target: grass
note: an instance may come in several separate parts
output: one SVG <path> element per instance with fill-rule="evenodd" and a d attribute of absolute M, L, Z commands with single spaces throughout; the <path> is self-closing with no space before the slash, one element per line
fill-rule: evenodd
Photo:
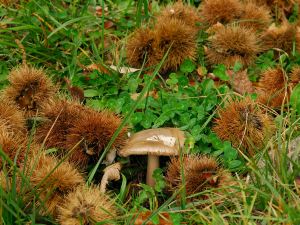
<path fill-rule="evenodd" d="M 115 197 L 120 216 L 107 224 L 134 224 L 136 213 L 149 209 L 152 213 L 148 219 L 157 222 L 160 212 L 168 212 L 174 224 L 300 224 L 300 192 L 295 183 L 295 178 L 299 175 L 300 169 L 298 160 L 293 160 L 288 155 L 290 143 L 299 133 L 299 112 L 295 108 L 299 105 L 297 98 L 292 105 L 282 106 L 280 111 L 272 111 L 276 122 L 277 132 L 254 159 L 243 155 L 228 142 L 221 141 L 211 130 L 212 122 L 220 108 L 229 97 L 236 95 L 225 82 L 217 86 L 212 79 L 200 79 L 197 70 L 200 66 L 207 72 L 213 72 L 221 79 L 226 80 L 226 71 L 222 65 L 217 65 L 211 69 L 205 64 L 204 51 L 201 45 L 206 42 L 207 36 L 205 32 L 198 33 L 199 57 L 197 62 L 185 61 L 176 72 L 169 74 L 165 80 L 158 72 L 164 60 L 157 66 L 154 72 L 147 76 L 144 70 L 122 74 L 110 68 L 109 64 L 118 67 L 126 67 L 125 50 L 126 37 L 136 28 L 145 24 L 163 4 L 152 0 L 152 9 L 148 10 L 148 0 L 76 1 L 67 0 L 61 1 L 31 0 L 9 7 L 0 6 L 0 90 L 8 84 L 7 75 L 11 69 L 22 63 L 23 57 L 22 51 L 15 40 L 19 40 L 24 47 L 28 64 L 44 68 L 56 83 L 61 84 L 61 93 L 69 93 L 63 82 L 63 77 L 68 77 L 73 85 L 82 88 L 85 96 L 85 104 L 98 110 L 109 109 L 124 116 L 124 120 L 98 162 L 89 169 L 88 183 L 97 182 L 103 168 L 102 162 L 114 139 L 124 126 L 129 124 L 134 132 L 150 128 L 172 126 L 179 127 L 187 132 L 187 152 L 209 154 L 219 157 L 224 167 L 232 172 L 238 183 L 234 192 L 217 198 L 203 199 L 191 202 L 192 196 L 186 196 L 184 186 L 176 193 L 170 194 L 165 192 L 165 183 L 163 177 L 164 168 L 155 174 L 157 185 L 153 188 L 133 181 L 146 170 L 142 163 L 133 161 L 133 166 L 124 168 L 121 181 L 111 186 L 111 195 Z M 28 203 L 21 197 L 29 191 L 35 202 L 39 197 L 35 187 L 30 187 L 29 179 L 18 168 L 15 161 L 11 160 L 0 150 L 1 157 L 4 162 L 1 180 L 8 184 L 8 179 L 12 180 L 11 186 L 6 190 L 0 187 L 0 224 L 56 224 L 55 219 L 41 213 L 43 205 L 37 206 L 32 202 Z M 289 57 L 284 53 L 278 58 L 274 49 L 266 53 L 259 56 L 254 67 L 249 68 L 250 78 L 256 81 L 258 72 L 270 67 L 281 65 L 288 70 L 293 66 L 300 63 L 299 56 L 295 52 Z M 16 179 L 21 176 L 23 187 L 17 192 Z M 89 70 L 90 65 L 97 66 L 97 70 Z M 213 190 L 206 190 L 198 195 L 209 193 Z M 188 86 L 191 80 L 195 81 L 194 86 Z M 96 11 L 96 6 L 106 10 Z M 151 95 L 155 89 L 157 98 Z M 189 1 L 191 5 L 197 2 Z M 137 93 L 139 97 L 133 98 Z"/>

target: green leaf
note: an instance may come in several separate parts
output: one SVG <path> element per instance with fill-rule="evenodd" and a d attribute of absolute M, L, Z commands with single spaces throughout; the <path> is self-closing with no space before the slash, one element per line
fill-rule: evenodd
<path fill-rule="evenodd" d="M 166 185 L 165 180 L 163 174 L 163 170 L 160 168 L 156 168 L 158 169 L 155 169 L 152 175 L 152 176 L 155 180 L 155 188 L 154 186 L 155 191 L 160 192 L 162 192 L 164 189 Z"/>
<path fill-rule="evenodd" d="M 300 94 L 300 84 L 298 84 L 293 90 L 290 98 L 290 102 L 291 106 L 295 109 L 298 114 L 300 114 L 300 96 L 299 98 Z"/>
<path fill-rule="evenodd" d="M 142 121 L 143 117 L 143 113 L 141 112 L 137 112 L 133 114 L 131 118 L 131 121 L 134 125 L 140 123 Z"/>
<path fill-rule="evenodd" d="M 180 71 L 184 73 L 190 73 L 195 70 L 196 66 L 190 59 L 185 59 L 183 63 L 180 66 Z"/>
<path fill-rule="evenodd" d="M 201 83 L 203 95 L 207 95 L 211 94 L 211 93 L 214 89 L 215 88 L 214 81 L 210 79 L 206 79 Z"/>
<path fill-rule="evenodd" d="M 173 223 L 173 225 L 180 225 L 182 221 L 182 215 L 179 213 L 170 213 L 170 216 Z"/>
<path fill-rule="evenodd" d="M 146 129 L 152 128 L 151 127 L 151 126 L 157 118 L 158 117 L 154 115 L 150 110 L 146 110 L 144 116 L 143 115 L 143 120 L 141 121 L 141 125 Z"/>
<path fill-rule="evenodd" d="M 121 204 L 123 203 L 126 196 L 126 190 L 127 178 L 122 174 L 121 173 L 122 177 L 122 182 L 119 194 L 118 195 L 118 200 Z"/>
<path fill-rule="evenodd" d="M 138 83 L 137 79 L 134 79 L 132 78 L 128 80 L 128 86 L 130 93 L 135 93 L 137 89 L 138 85 Z"/>
<path fill-rule="evenodd" d="M 194 137 L 195 137 L 196 141 L 197 141 L 201 139 L 201 134 L 200 136 L 202 127 L 198 124 L 193 127 L 191 132 Z"/>
<path fill-rule="evenodd" d="M 116 95 L 118 92 L 118 88 L 116 86 L 112 86 L 108 88 L 107 93 L 108 94 L 112 95 Z"/>
<path fill-rule="evenodd" d="M 288 60 L 288 56 L 285 54 L 287 53 L 280 55 L 279 60 L 279 61 L 281 65 L 285 65 L 287 60 Z"/>
<path fill-rule="evenodd" d="M 252 93 L 248 95 L 250 96 L 250 98 L 255 101 L 256 100 L 258 96 L 257 93 Z"/>
<path fill-rule="evenodd" d="M 230 161 L 228 166 L 229 166 L 230 169 L 233 169 L 238 167 L 243 163 L 239 160 L 233 160 L 231 161 Z"/>
<path fill-rule="evenodd" d="M 202 120 L 205 116 L 205 110 L 203 106 L 204 105 L 199 105 L 201 106 L 197 107 L 196 111 L 197 109 L 197 118 L 198 120 Z"/>
<path fill-rule="evenodd" d="M 212 153 L 214 157 L 217 157 L 223 153 L 223 150 L 218 150 L 216 151 L 215 151 Z"/>
<path fill-rule="evenodd" d="M 177 79 L 178 79 L 178 81 L 179 85 L 183 87 L 188 85 L 189 84 L 189 80 L 187 76 L 184 74 L 180 73 L 180 74 Z"/>
<path fill-rule="evenodd" d="M 235 72 L 237 72 L 241 70 L 243 66 L 239 61 L 236 61 L 234 65 L 233 70 Z"/>
<path fill-rule="evenodd" d="M 165 112 L 161 114 L 155 121 L 153 126 L 151 127 L 156 128 L 157 128 L 161 126 L 172 117 L 169 116 L 173 113 L 169 112 Z"/>
<path fill-rule="evenodd" d="M 219 78 L 224 81 L 228 81 L 229 79 L 229 77 L 226 72 L 226 68 L 225 65 L 221 64 L 220 64 L 216 66 L 213 71 L 213 74 Z"/>
<path fill-rule="evenodd" d="M 5 64 L 1 64 L 0 67 L 0 82 L 1 82 L 7 79 L 8 69 L 6 65 Z"/>
<path fill-rule="evenodd" d="M 99 96 L 99 94 L 97 90 L 93 89 L 86 89 L 88 90 L 84 90 L 84 96 L 89 98 Z"/>
<path fill-rule="evenodd" d="M 234 147 L 233 149 L 230 142 L 229 141 L 225 141 L 223 145 L 224 155 L 225 160 L 232 161 L 230 160 L 236 159 L 236 158 L 238 154 L 236 149 L 235 151 Z"/>
<path fill-rule="evenodd" d="M 178 83 L 177 75 L 175 73 L 171 73 L 169 77 L 170 78 L 166 80 L 166 83 L 171 86 L 172 85 L 174 85 Z"/>
<path fill-rule="evenodd" d="M 208 137 L 208 140 L 207 141 L 212 144 L 212 146 L 216 149 L 224 151 L 223 147 L 223 143 L 222 142 L 215 133 L 210 133 Z"/>

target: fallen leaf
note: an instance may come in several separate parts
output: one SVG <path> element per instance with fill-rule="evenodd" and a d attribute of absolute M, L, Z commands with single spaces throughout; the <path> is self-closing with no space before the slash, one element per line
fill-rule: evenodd
<path fill-rule="evenodd" d="M 109 70 L 104 66 L 100 64 L 93 64 L 95 63 L 91 64 L 88 66 L 84 68 L 88 71 L 90 71 L 97 70 L 102 73 L 109 74 L 111 74 Z"/>
<path fill-rule="evenodd" d="M 150 91 L 149 93 L 145 93 L 143 97 L 145 98 L 147 96 L 151 96 L 155 99 L 157 99 L 158 98 L 157 91 L 153 90 L 155 91 Z M 137 100 L 138 96 L 141 94 L 139 93 L 134 93 L 130 95 L 131 99 L 133 100 Z"/>
<path fill-rule="evenodd" d="M 198 76 L 201 78 L 203 78 L 207 73 L 207 69 L 203 66 L 199 66 L 196 71 L 197 71 Z"/>
<path fill-rule="evenodd" d="M 234 73 L 232 70 L 228 70 L 227 73 L 229 75 L 230 79 L 230 83 L 234 91 L 238 92 L 239 94 L 252 93 L 254 92 L 254 88 L 252 83 L 249 79 L 248 77 L 247 70 L 239 71 Z"/>
<path fill-rule="evenodd" d="M 128 67 L 117 67 L 113 65 L 111 65 L 110 68 L 122 74 L 125 74 L 135 72 L 141 70 L 139 69 Z"/>
<path fill-rule="evenodd" d="M 95 7 L 96 15 L 100 17 L 101 15 L 102 17 L 103 11 L 104 11 L 104 15 L 107 15 L 108 11 L 108 8 L 107 7 L 103 8 L 105 9 L 103 10 L 101 6 L 97 6 Z"/>
<path fill-rule="evenodd" d="M 107 21 L 105 22 L 104 23 L 104 28 L 107 29 L 113 28 L 115 25 L 112 21 Z"/>
<path fill-rule="evenodd" d="M 152 213 L 151 211 L 145 211 L 147 212 L 142 212 L 137 215 L 138 216 L 133 218 L 134 222 L 134 225 L 140 225 L 144 224 L 148 225 L 152 225 L 157 224 L 150 221 L 149 221 L 146 223 L 144 223 L 146 220 Z M 171 221 L 169 213 L 163 212 L 161 213 L 159 213 L 159 223 L 156 225 L 173 225 L 173 223 Z"/>

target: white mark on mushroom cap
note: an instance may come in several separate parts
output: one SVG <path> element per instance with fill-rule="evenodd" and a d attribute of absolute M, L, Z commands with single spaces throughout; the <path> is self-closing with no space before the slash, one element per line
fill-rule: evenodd
<path fill-rule="evenodd" d="M 176 138 L 174 137 L 162 135 L 157 135 L 150 137 L 145 140 L 152 141 L 156 141 L 160 142 L 162 141 L 164 145 L 172 147 L 174 146 L 176 142 Z"/>

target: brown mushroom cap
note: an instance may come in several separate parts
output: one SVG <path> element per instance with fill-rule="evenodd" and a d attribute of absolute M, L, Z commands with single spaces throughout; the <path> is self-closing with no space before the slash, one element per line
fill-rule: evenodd
<path fill-rule="evenodd" d="M 174 156 L 179 154 L 179 150 L 183 147 L 185 139 L 184 132 L 176 128 L 157 128 L 153 129 L 150 129 L 139 132 L 133 135 L 129 140 L 123 149 L 121 149 L 118 153 L 121 157 L 126 157 L 130 155 L 146 155 L 169 156 Z"/>

